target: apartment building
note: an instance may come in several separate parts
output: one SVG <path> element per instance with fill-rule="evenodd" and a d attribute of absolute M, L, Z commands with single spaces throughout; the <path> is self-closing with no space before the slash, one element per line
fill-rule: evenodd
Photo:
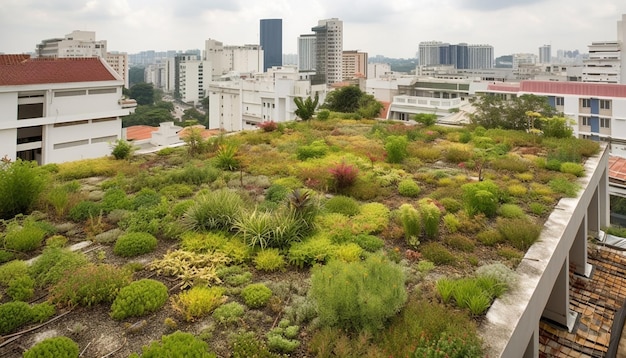
<path fill-rule="evenodd" d="M 332 19 L 319 20 L 318 25 L 310 29 L 315 33 L 316 37 L 315 45 L 316 47 L 316 61 L 315 74 L 312 80 L 314 84 L 324 83 L 330 86 L 335 83 L 343 81 L 343 61 L 342 57 L 343 49 L 343 22 L 337 18 L 330 18 Z"/>
<path fill-rule="evenodd" d="M 40 164 L 57 163 L 105 156 L 111 153 L 110 144 L 122 137 L 121 117 L 130 114 L 136 105 L 136 101 L 124 99 L 122 92 L 124 81 L 101 57 L 81 58 L 40 58 L 32 59 L 27 55 L 0 55 L 0 156 L 13 160 L 17 158 L 36 161 Z"/>
<path fill-rule="evenodd" d="M 368 78 L 368 54 L 364 52 L 354 51 L 343 51 L 342 58 L 343 63 L 342 66 L 343 76 L 343 80 L 350 80 L 358 78 Z"/>
<path fill-rule="evenodd" d="M 301 71 L 314 71 L 316 67 L 316 34 L 303 34 L 298 37 L 298 69 Z"/>

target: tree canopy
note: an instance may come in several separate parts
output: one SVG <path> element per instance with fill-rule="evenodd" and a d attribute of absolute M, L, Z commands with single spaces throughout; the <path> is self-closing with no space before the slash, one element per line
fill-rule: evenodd
<path fill-rule="evenodd" d="M 337 112 L 348 113 L 356 113 L 363 117 L 372 118 L 377 117 L 384 106 L 374 98 L 374 96 L 367 94 L 359 89 L 357 86 L 347 86 L 334 90 L 328 94 L 322 108 Z"/>
<path fill-rule="evenodd" d="M 134 66 L 129 68 L 129 86 L 133 86 L 139 83 L 145 82 L 144 81 L 144 77 L 145 67 L 141 66 Z"/>
<path fill-rule="evenodd" d="M 173 104 L 170 102 L 165 102 L 161 101 L 154 105 L 141 105 L 136 108 L 135 112 L 125 117 L 123 117 L 122 122 L 123 127 L 127 127 L 135 125 L 142 125 L 157 126 L 162 122 L 167 122 L 175 120 L 171 112 L 173 109 Z"/>
<path fill-rule="evenodd" d="M 488 128 L 496 128 L 520 130 L 541 129 L 542 121 L 533 121 L 534 117 L 527 114 L 532 113 L 537 113 L 537 117 L 550 118 L 557 115 L 557 111 L 549 105 L 547 97 L 530 94 L 525 94 L 509 100 L 505 100 L 498 96 L 492 95 L 484 95 L 478 97 L 472 102 L 477 111 L 471 116 L 472 123 Z"/>
<path fill-rule="evenodd" d="M 139 83 L 134 85 L 130 89 L 130 97 L 136 100 L 138 105 L 150 105 L 154 103 L 154 95 L 155 93 L 153 85 L 148 83 Z"/>
<path fill-rule="evenodd" d="M 300 97 L 295 97 L 294 102 L 297 107 L 295 114 L 303 120 L 308 120 L 313 117 L 314 114 L 319 102 L 319 96 L 317 92 L 316 92 L 313 100 L 310 96 L 304 100 Z"/>

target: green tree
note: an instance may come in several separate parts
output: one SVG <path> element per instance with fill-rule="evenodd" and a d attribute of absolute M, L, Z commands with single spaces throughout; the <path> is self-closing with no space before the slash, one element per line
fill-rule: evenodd
<path fill-rule="evenodd" d="M 154 103 L 154 88 L 152 84 L 144 83 L 140 83 L 133 85 L 130 89 L 130 97 L 136 100 L 138 105 L 150 105 Z"/>
<path fill-rule="evenodd" d="M 174 118 L 167 106 L 161 104 L 166 102 L 160 102 L 156 106 L 150 105 L 138 106 L 135 110 L 135 112 L 122 118 L 122 127 L 128 127 L 136 125 L 141 125 L 158 126 L 162 122 L 169 122 L 174 121 Z"/>
<path fill-rule="evenodd" d="M 185 121 L 198 121 L 196 122 L 201 123 L 204 121 L 205 117 L 203 114 L 196 109 L 192 107 L 193 108 L 186 109 L 183 114 L 182 116 L 182 120 Z"/>
<path fill-rule="evenodd" d="M 384 106 L 371 95 L 365 93 L 356 86 L 347 86 L 342 88 L 334 90 L 328 94 L 322 108 L 337 112 L 348 113 L 356 113 L 365 118 L 374 118 L 378 116 L 383 107 Z"/>
<path fill-rule="evenodd" d="M 435 124 L 437 120 L 437 114 L 419 113 L 415 115 L 413 119 L 417 122 L 422 124 L 426 126 L 430 126 Z"/>
<path fill-rule="evenodd" d="M 492 95 L 484 95 L 474 99 L 472 103 L 477 110 L 471 117 L 473 123 L 488 128 L 497 128 L 519 130 L 529 130 L 529 118 L 527 113 L 533 112 L 537 113 L 546 118 L 555 116 L 557 113 L 555 109 L 549 105 L 547 97 L 530 94 L 525 94 L 508 100 L 505 100 L 498 96 Z M 541 122 L 534 122 L 535 129 L 542 129 L 537 127 L 541 125 Z"/>
<path fill-rule="evenodd" d="M 317 92 L 316 92 L 313 100 L 309 95 L 305 101 L 300 97 L 295 97 L 294 102 L 297 107 L 295 114 L 303 120 L 308 120 L 312 118 L 319 102 L 319 96 Z"/>
<path fill-rule="evenodd" d="M 129 69 L 129 86 L 133 86 L 140 83 L 144 82 L 144 76 L 145 68 L 142 66 L 134 66 Z"/>

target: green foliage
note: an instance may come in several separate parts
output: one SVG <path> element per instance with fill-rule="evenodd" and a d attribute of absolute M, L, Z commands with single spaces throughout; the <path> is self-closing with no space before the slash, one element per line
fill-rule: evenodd
<path fill-rule="evenodd" d="M 36 304 L 31 307 L 32 321 L 36 323 L 42 323 L 51 318 L 55 313 L 55 306 L 48 302 L 44 302 L 39 304 Z"/>
<path fill-rule="evenodd" d="M 333 213 L 337 213 L 342 214 L 348 216 L 352 216 L 357 215 L 360 211 L 359 203 L 354 199 L 350 197 L 339 195 L 337 195 L 327 200 L 324 204 L 324 208 L 326 212 Z"/>
<path fill-rule="evenodd" d="M 449 213 L 445 215 L 444 215 L 443 219 L 444 225 L 447 230 L 450 233 L 456 233 L 460 225 L 460 221 L 459 220 L 454 214 Z"/>
<path fill-rule="evenodd" d="M 387 155 L 387 162 L 392 163 L 401 163 L 407 157 L 408 153 L 407 149 L 408 145 L 408 140 L 406 136 L 388 136 L 385 140 L 385 148 Z"/>
<path fill-rule="evenodd" d="M 548 208 L 543 204 L 535 202 L 529 204 L 529 207 L 532 213 L 536 215 L 541 216 L 548 212 Z"/>
<path fill-rule="evenodd" d="M 494 95 L 485 95 L 477 97 L 473 102 L 476 111 L 471 117 L 472 123 L 488 128 L 496 128 L 520 130 L 528 130 L 534 127 L 536 128 L 541 127 L 542 123 L 538 121 L 533 122 L 526 113 L 531 112 L 539 113 L 540 117 L 552 117 L 556 114 L 556 110 L 548 104 L 547 97 L 530 94 L 526 94 L 507 100 Z"/>
<path fill-rule="evenodd" d="M 498 210 L 498 215 L 503 217 L 506 218 L 522 218 L 526 216 L 525 212 L 522 208 L 515 204 L 510 204 L 506 203 L 508 204 L 502 204 Z"/>
<path fill-rule="evenodd" d="M 424 258 L 438 265 L 450 265 L 456 263 L 456 258 L 446 247 L 441 244 L 437 242 L 431 242 L 422 246 L 420 250 Z"/>
<path fill-rule="evenodd" d="M 426 199 L 420 202 L 420 206 L 421 216 L 423 223 L 424 233 L 427 239 L 434 239 L 438 236 L 439 230 L 439 223 L 441 216 L 441 212 L 437 205 L 430 200 Z"/>
<path fill-rule="evenodd" d="M 584 176 L 585 172 L 584 166 L 583 165 L 578 163 L 564 162 L 565 163 L 561 163 L 559 170 L 563 173 L 572 174 L 576 176 L 576 177 L 580 177 Z"/>
<path fill-rule="evenodd" d="M 478 213 L 482 213 L 489 217 L 493 217 L 496 213 L 498 205 L 498 201 L 500 191 L 497 185 L 491 181 L 487 180 L 481 182 L 462 184 L 463 198 L 467 212 L 471 215 L 474 215 Z"/>
<path fill-rule="evenodd" d="M 129 142 L 123 139 L 117 139 L 112 145 L 112 154 L 116 160 L 129 159 L 132 155 L 134 150 L 134 146 Z"/>
<path fill-rule="evenodd" d="M 253 332 L 245 332 L 235 335 L 232 339 L 231 345 L 232 347 L 232 358 L 247 358 L 251 357 L 260 358 L 279 358 L 284 356 L 278 355 L 270 352 L 266 346 L 259 340 Z"/>
<path fill-rule="evenodd" d="M 455 358 L 478 357 L 482 356 L 482 350 L 480 345 L 475 342 L 462 337 L 450 337 L 445 333 L 436 339 L 429 340 L 423 334 L 417 343 L 417 347 L 413 353 L 407 357 L 414 358 L 421 358 L 425 357 L 432 358 Z"/>
<path fill-rule="evenodd" d="M 3 263 L 7 262 L 15 258 L 15 254 L 12 252 L 2 249 L 0 249 L 0 264 Z"/>
<path fill-rule="evenodd" d="M 503 241 L 504 240 L 504 236 L 496 229 L 488 229 L 477 234 L 477 240 L 483 244 L 489 246 L 493 246 Z"/>
<path fill-rule="evenodd" d="M 235 192 L 225 189 L 213 191 L 197 197 L 196 204 L 190 207 L 183 216 L 183 221 L 188 229 L 200 231 L 206 231 L 215 229 L 220 230 L 230 230 L 235 220 L 240 214 L 244 205 L 243 199 Z"/>
<path fill-rule="evenodd" d="M 284 320 L 279 323 L 279 326 L 272 329 L 267 333 L 268 346 L 271 351 L 288 354 L 293 352 L 300 346 L 300 342 L 296 338 L 300 327 L 295 325 L 289 326 L 287 321 Z"/>
<path fill-rule="evenodd" d="M 154 103 L 154 88 L 152 84 L 143 82 L 142 83 L 138 83 L 130 87 L 130 98 L 135 99 L 138 105 L 150 105 Z"/>
<path fill-rule="evenodd" d="M 369 252 L 374 252 L 382 248 L 385 244 L 384 240 L 383 240 L 376 236 L 365 234 L 359 234 L 354 237 L 354 242 L 358 245 L 365 250 Z"/>
<path fill-rule="evenodd" d="M 213 312 L 212 316 L 215 321 L 220 324 L 225 324 L 237 322 L 243 316 L 245 311 L 244 306 L 236 302 L 230 302 L 216 308 Z"/>
<path fill-rule="evenodd" d="M 354 113 L 360 110 L 364 111 L 368 118 L 372 118 L 377 115 L 380 110 L 380 107 L 373 114 L 374 108 L 369 108 L 373 102 L 377 102 L 374 97 L 363 92 L 356 86 L 347 86 L 335 90 L 327 94 L 325 101 L 322 107 L 331 111 L 346 113 Z"/>
<path fill-rule="evenodd" d="M 198 285 L 210 285 L 220 281 L 217 275 L 217 269 L 223 265 L 230 263 L 231 259 L 224 252 L 196 253 L 181 250 L 175 250 L 165 254 L 162 259 L 154 260 L 149 267 L 160 275 L 162 274 L 170 276 L 174 276 L 181 280 L 181 288 L 184 289 L 191 286 Z"/>
<path fill-rule="evenodd" d="M 278 249 L 266 249 L 258 252 L 254 259 L 255 266 L 258 270 L 271 272 L 275 271 L 284 270 L 286 263 L 285 258 L 281 255 Z"/>
<path fill-rule="evenodd" d="M 27 276 L 29 267 L 25 261 L 21 260 L 14 260 L 0 265 L 0 285 L 7 285 L 13 280 L 23 276 Z"/>
<path fill-rule="evenodd" d="M 297 159 L 303 161 L 312 158 L 320 158 L 325 156 L 329 149 L 325 142 L 322 140 L 317 140 L 308 145 L 302 145 L 297 148 L 296 153 Z"/>
<path fill-rule="evenodd" d="M 414 116 L 413 119 L 414 120 L 419 123 L 423 124 L 425 126 L 430 126 L 434 125 L 437 121 L 437 115 L 435 114 L 419 113 Z"/>
<path fill-rule="evenodd" d="M 111 316 L 113 319 L 120 320 L 130 317 L 139 317 L 155 311 L 164 305 L 168 298 L 168 290 L 165 285 L 158 281 L 150 279 L 140 279 L 142 280 L 132 282 L 130 285 L 124 287 L 120 290 L 111 307 Z"/>
<path fill-rule="evenodd" d="M 283 185 L 273 183 L 267 190 L 265 194 L 265 199 L 272 202 L 277 203 L 281 202 L 286 199 L 286 198 L 290 192 L 290 189 Z"/>
<path fill-rule="evenodd" d="M 31 322 L 32 316 L 31 307 L 27 303 L 19 301 L 5 303 L 0 305 L 0 334 L 4 335 L 10 333 L 25 324 Z"/>
<path fill-rule="evenodd" d="M 238 150 L 237 146 L 231 143 L 220 146 L 216 154 L 215 161 L 215 166 L 220 169 L 232 171 L 239 169 L 240 163 L 236 156 Z"/>
<path fill-rule="evenodd" d="M 289 248 L 288 257 L 289 263 L 302 269 L 306 264 L 310 266 L 316 263 L 324 263 L 331 257 L 335 248 L 328 237 L 322 236 L 315 236 L 303 241 L 294 244 Z"/>
<path fill-rule="evenodd" d="M 361 261 L 363 254 L 363 250 L 360 246 L 355 243 L 348 243 L 337 246 L 334 252 L 334 257 L 345 262 L 352 262 Z"/>
<path fill-rule="evenodd" d="M 171 122 L 175 120 L 174 116 L 172 115 L 171 111 L 166 104 L 172 104 L 165 102 L 161 102 L 154 105 L 138 105 L 134 112 L 122 118 L 122 127 L 128 127 L 136 125 L 146 125 L 155 127 L 164 122 Z"/>
<path fill-rule="evenodd" d="M 560 177 L 550 180 L 548 183 L 549 186 L 554 192 L 559 193 L 567 197 L 576 197 L 579 189 L 579 185 L 575 182 L 571 181 L 566 178 Z"/>
<path fill-rule="evenodd" d="M 496 225 L 497 229 L 512 246 L 520 250 L 525 251 L 535 242 L 537 241 L 543 228 L 539 225 L 526 218 L 518 218 L 508 219 L 498 218 Z"/>
<path fill-rule="evenodd" d="M 454 249 L 466 252 L 473 252 L 475 247 L 474 241 L 462 235 L 458 234 L 452 234 L 445 237 L 445 243 L 450 247 Z"/>
<path fill-rule="evenodd" d="M 448 148 L 445 152 L 445 161 L 452 163 L 460 163 L 465 162 L 471 159 L 472 155 L 471 151 L 463 147 L 452 146 Z"/>
<path fill-rule="evenodd" d="M 54 285 L 50 289 L 50 296 L 52 301 L 61 305 L 70 307 L 75 305 L 90 306 L 100 303 L 109 303 L 113 301 L 117 295 L 119 291 L 129 283 L 131 279 L 131 274 L 127 271 L 112 265 L 102 264 L 103 265 L 87 264 L 70 271 Z"/>
<path fill-rule="evenodd" d="M 181 138 L 187 145 L 187 150 L 190 155 L 193 156 L 206 152 L 208 148 L 208 142 L 204 140 L 201 129 L 197 127 L 192 127 L 190 128 L 186 128 Z"/>
<path fill-rule="evenodd" d="M 448 302 L 452 297 L 459 308 L 467 308 L 474 315 L 479 315 L 484 313 L 489 307 L 494 299 L 501 296 L 508 288 L 508 281 L 500 281 L 503 276 L 491 273 L 496 271 L 490 268 L 483 271 L 483 274 L 475 277 L 453 280 L 446 278 L 440 279 L 437 283 L 436 287 L 443 301 Z"/>
<path fill-rule="evenodd" d="M 445 208 L 447 212 L 451 213 L 455 213 L 459 211 L 462 207 L 462 204 L 457 200 L 452 198 L 446 197 L 447 198 L 442 198 L 440 201 L 441 205 Z"/>
<path fill-rule="evenodd" d="M 115 254 L 124 257 L 132 257 L 151 252 L 155 249 L 158 243 L 157 239 L 152 235 L 148 233 L 136 232 L 130 232 L 119 237 L 116 241 L 113 251 Z"/>
<path fill-rule="evenodd" d="M 59 337 L 48 338 L 36 344 L 31 348 L 29 350 L 25 351 L 23 357 L 28 358 L 55 357 L 60 358 L 79 358 L 79 348 L 78 344 L 68 337 L 58 336 Z"/>
<path fill-rule="evenodd" d="M 303 120 L 308 120 L 312 118 L 318 105 L 319 101 L 319 95 L 316 91 L 314 98 L 308 97 L 304 100 L 300 97 L 294 97 L 294 102 L 297 108 L 294 113 Z"/>
<path fill-rule="evenodd" d="M 8 286 L 6 290 L 7 295 L 14 301 L 27 301 L 33 296 L 34 292 L 35 281 L 31 277 L 24 275 L 15 278 L 8 282 Z"/>
<path fill-rule="evenodd" d="M 530 163 L 527 161 L 515 155 L 508 155 L 508 156 L 496 159 L 491 161 L 490 165 L 493 169 L 500 170 L 506 170 L 519 173 L 523 173 L 528 171 L 530 167 Z"/>
<path fill-rule="evenodd" d="M 223 295 L 225 291 L 222 287 L 209 287 L 197 286 L 182 292 L 173 300 L 173 305 L 174 309 L 181 313 L 186 321 L 193 321 L 198 318 L 208 314 L 224 302 L 226 298 Z"/>
<path fill-rule="evenodd" d="M 341 328 L 355 332 L 363 330 L 374 332 L 382 328 L 386 321 L 400 311 L 407 299 L 404 273 L 399 267 L 385 260 L 381 256 L 371 255 L 364 261 L 345 263 L 341 261 L 332 261 L 326 265 L 313 268 L 312 274 L 310 294 L 316 300 L 321 325 Z"/>
<path fill-rule="evenodd" d="M 46 232 L 39 227 L 34 221 L 26 220 L 21 227 L 15 222 L 12 222 L 15 224 L 9 226 L 4 238 L 4 246 L 6 249 L 24 252 L 30 252 L 40 247 L 46 234 Z"/>
<path fill-rule="evenodd" d="M 400 181 L 398 185 L 398 190 L 399 194 L 405 197 L 417 197 L 421 191 L 421 190 L 418 184 L 412 179 L 405 179 L 401 181 Z"/>
<path fill-rule="evenodd" d="M 328 120 L 330 116 L 330 111 L 326 109 L 321 109 L 317 114 L 316 118 L 323 121 Z"/>
<path fill-rule="evenodd" d="M 548 118 L 541 118 L 542 126 L 541 124 L 543 135 L 547 137 L 564 138 L 568 138 L 573 136 L 573 130 L 569 125 L 570 120 L 564 117 L 555 116 Z"/>
<path fill-rule="evenodd" d="M 18 159 L 14 162 L 0 162 L 0 219 L 9 219 L 20 213 L 24 214 L 28 213 L 37 200 L 44 189 L 46 180 L 46 172 L 37 166 L 36 162 L 25 161 Z"/>
<path fill-rule="evenodd" d="M 209 352 L 209 346 L 207 343 L 190 333 L 178 331 L 169 335 L 162 336 L 161 340 L 151 342 L 149 346 L 143 346 L 141 358 L 159 358 L 163 357 L 174 358 L 185 358 L 189 357 L 198 358 L 216 358 L 217 356 L 213 353 Z M 136 353 L 129 357 L 139 357 Z"/>
<path fill-rule="evenodd" d="M 410 247 L 415 248 L 419 245 L 419 237 L 422 231 L 422 221 L 420 213 L 417 209 L 410 204 L 402 204 L 399 209 L 399 215 L 402 225 L 404 229 L 405 237 Z"/>
<path fill-rule="evenodd" d="M 265 285 L 261 283 L 255 283 L 247 286 L 241 291 L 241 295 L 244 301 L 249 307 L 254 308 L 259 308 L 265 306 L 268 302 L 272 295 L 272 291 Z"/>
<path fill-rule="evenodd" d="M 98 215 L 102 210 L 102 207 L 98 204 L 88 200 L 83 200 L 71 208 L 68 216 L 72 221 L 77 222 L 81 222 Z"/>
<path fill-rule="evenodd" d="M 359 169 L 355 166 L 344 161 L 340 163 L 334 165 L 328 170 L 332 177 L 334 186 L 336 190 L 343 190 L 353 185 L 357 179 Z"/>

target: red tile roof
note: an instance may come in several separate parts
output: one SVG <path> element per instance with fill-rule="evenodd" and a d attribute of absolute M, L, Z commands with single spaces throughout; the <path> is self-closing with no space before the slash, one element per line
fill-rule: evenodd
<path fill-rule="evenodd" d="M 548 94 L 565 95 L 569 94 L 574 95 L 600 97 L 626 97 L 626 85 L 618 84 L 593 83 L 573 82 L 536 81 L 535 81 L 522 81 L 519 83 L 506 83 L 490 84 L 487 89 L 492 91 L 513 92 L 540 93 Z"/>
<path fill-rule="evenodd" d="M 112 81 L 118 79 L 99 58 L 42 58 L 30 59 L 21 55 L 0 55 L 0 86 L 38 84 L 84 82 L 95 81 Z"/>
<path fill-rule="evenodd" d="M 609 156 L 609 166 L 608 170 L 609 172 L 609 180 L 621 182 L 622 183 L 626 183 L 626 159 L 621 157 L 615 156 Z"/>
<path fill-rule="evenodd" d="M 150 139 L 152 135 L 152 132 L 157 131 L 160 127 L 155 127 L 144 125 L 137 125 L 126 128 L 126 139 L 131 140 L 141 140 Z"/>

